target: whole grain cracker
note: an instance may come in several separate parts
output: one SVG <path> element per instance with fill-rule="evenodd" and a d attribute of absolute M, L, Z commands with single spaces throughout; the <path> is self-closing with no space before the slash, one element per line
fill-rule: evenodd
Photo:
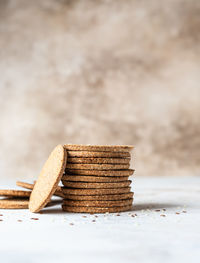
<path fill-rule="evenodd" d="M 120 200 L 111 201 L 107 200 L 95 201 L 84 201 L 64 200 L 63 202 L 63 206 L 83 207 L 100 207 L 104 208 L 108 207 L 112 207 L 127 206 L 132 204 L 133 200 L 131 197 L 130 199 Z"/>
<path fill-rule="evenodd" d="M 31 212 L 39 212 L 49 201 L 52 195 L 53 195 L 57 188 L 64 171 L 66 163 L 67 155 L 62 145 L 58 145 L 52 152 L 43 167 L 38 178 L 38 179 L 35 184 L 30 197 L 29 208 Z"/>
<path fill-rule="evenodd" d="M 67 169 L 76 169 L 80 170 L 78 169 L 89 170 L 116 170 L 129 169 L 130 165 L 128 164 L 80 164 L 78 163 L 74 164 L 76 163 L 71 164 L 73 163 L 68 163 L 67 165 Z"/>
<path fill-rule="evenodd" d="M 63 205 L 62 207 L 63 211 L 77 213 L 115 213 L 129 211 L 132 209 L 132 205 L 125 206 L 119 207 L 99 208 L 101 207 L 81 207 L 65 206 Z"/>
<path fill-rule="evenodd" d="M 74 182 L 66 181 L 62 180 L 63 185 L 66 187 L 73 188 L 90 189 L 100 189 L 113 188 L 117 188 L 128 187 L 131 183 L 131 181 L 129 180 L 122 182 L 103 183 L 89 182 Z"/>
<path fill-rule="evenodd" d="M 99 195 L 116 194 L 126 193 L 130 192 L 130 187 L 119 188 L 109 189 L 82 189 L 68 188 L 62 187 L 62 192 L 65 197 L 66 194 L 79 195 Z"/>
<path fill-rule="evenodd" d="M 99 152 L 97 151 L 104 152 L 128 152 L 132 150 L 133 148 L 133 146 L 129 145 L 82 145 L 70 144 L 66 144 L 68 145 L 64 145 L 64 148 L 69 151 L 69 150 L 74 151 L 92 151 Z"/>
<path fill-rule="evenodd" d="M 68 149 L 67 153 L 68 157 L 82 157 L 89 158 L 87 157 L 95 158 L 93 157 L 106 158 L 130 158 L 131 154 L 128 152 L 98 152 L 82 151 L 69 151 Z"/>
<path fill-rule="evenodd" d="M 128 180 L 128 176 L 118 176 L 120 177 L 115 176 L 111 177 L 113 176 L 105 177 L 107 176 L 94 176 L 74 175 L 63 175 L 62 178 L 62 180 L 67 181 L 89 182 L 117 182 L 124 181 Z"/>
<path fill-rule="evenodd" d="M 99 170 L 84 170 L 68 169 L 69 168 L 65 169 L 65 173 L 67 174 L 76 175 L 86 175 L 103 176 L 131 176 L 134 172 L 135 171 L 131 169 L 123 170 L 109 170 L 105 171 Z"/>
<path fill-rule="evenodd" d="M 134 193 L 133 192 L 129 192 L 127 193 L 116 194 L 100 195 L 77 195 L 69 194 L 65 194 L 64 198 L 66 199 L 75 200 L 90 200 L 97 201 L 116 200 L 122 200 L 126 199 L 133 198 Z"/>

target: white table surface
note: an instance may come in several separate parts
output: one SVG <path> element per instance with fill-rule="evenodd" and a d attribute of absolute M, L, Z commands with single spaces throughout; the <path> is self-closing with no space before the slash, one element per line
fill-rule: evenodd
<path fill-rule="evenodd" d="M 133 187 L 135 194 L 135 198 L 133 211 L 119 214 L 121 215 L 112 214 L 98 215 L 98 217 L 87 214 L 85 219 L 82 214 L 66 213 L 62 212 L 59 205 L 49 208 L 45 208 L 42 214 L 33 214 L 26 210 L 0 210 L 0 218 L 4 220 L 0 222 L 0 258 L 2 263 L 13 262 L 27 263 L 38 262 L 44 263 L 61 262 L 85 262 L 89 263 L 104 262 L 150 262 L 154 263 L 159 262 L 198 262 L 200 257 L 200 177 L 193 177 L 135 177 L 133 180 Z M 2 182 L 0 188 L 14 186 L 14 183 Z M 40 220 L 31 220 L 32 217 L 36 217 Z M 135 213 L 138 216 L 132 217 Z M 22 223 L 17 221 L 22 219 Z"/>

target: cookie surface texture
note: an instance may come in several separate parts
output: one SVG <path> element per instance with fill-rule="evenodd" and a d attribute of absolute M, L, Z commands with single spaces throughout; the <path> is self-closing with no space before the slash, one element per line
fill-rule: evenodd
<path fill-rule="evenodd" d="M 31 191 L 15 190 L 0 190 L 0 196 L 5 196 L 10 197 L 8 196 L 13 197 L 29 197 L 31 195 Z"/>
<path fill-rule="evenodd" d="M 128 152 L 132 150 L 133 148 L 133 146 L 129 145 L 82 145 L 70 144 L 66 144 L 68 145 L 64 145 L 64 148 L 68 150 L 75 151 L 91 151 L 110 152 Z"/>
<path fill-rule="evenodd" d="M 20 199 L 2 199 L 4 200 L 0 200 L 0 209 L 28 209 L 29 200 L 28 202 L 28 200 Z"/>

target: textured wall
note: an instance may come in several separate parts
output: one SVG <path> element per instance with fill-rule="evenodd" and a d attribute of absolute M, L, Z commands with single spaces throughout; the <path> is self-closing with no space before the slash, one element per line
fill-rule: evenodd
<path fill-rule="evenodd" d="M 199 174 L 200 168 L 200 0 L 171 0 L 167 1 L 147 0 L 76 1 L 58 0 L 31 1 L 21 0 L 0 0 L 0 163 L 0 177 L 31 177 L 37 175 L 49 152 L 57 143 L 130 144 L 134 144 L 136 148 L 134 153 L 137 175 L 148 175 Z"/>

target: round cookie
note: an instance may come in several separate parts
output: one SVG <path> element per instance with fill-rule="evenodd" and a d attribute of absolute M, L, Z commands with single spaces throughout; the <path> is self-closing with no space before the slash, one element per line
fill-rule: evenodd
<path fill-rule="evenodd" d="M 76 169 L 80 170 L 78 169 L 89 170 L 116 170 L 127 169 L 131 166 L 128 164 L 75 164 L 67 163 L 67 169 Z"/>
<path fill-rule="evenodd" d="M 57 188 L 64 171 L 66 163 L 67 155 L 62 145 L 58 145 L 52 152 L 43 167 L 38 178 L 38 179 L 35 184 L 30 197 L 29 208 L 31 212 L 39 212 L 49 201 L 52 195 L 53 195 Z"/>
<path fill-rule="evenodd" d="M 0 196 L 15 197 L 30 197 L 31 193 L 31 191 L 15 190 L 0 190 Z"/>
<path fill-rule="evenodd" d="M 104 189 L 109 188 L 107 189 L 117 188 L 128 187 L 131 183 L 131 181 L 129 180 L 122 182 L 103 183 L 89 182 L 71 182 L 62 180 L 63 185 L 66 187 L 72 188 L 89 189 Z"/>
<path fill-rule="evenodd" d="M 65 194 L 65 199 L 73 200 L 77 200 L 84 201 L 82 200 L 95 201 L 100 201 L 113 200 L 111 201 L 118 200 L 122 200 L 126 199 L 133 198 L 134 193 L 132 192 L 127 192 L 129 193 L 116 194 L 100 195 L 81 195 Z"/>
<path fill-rule="evenodd" d="M 130 162 L 130 158 L 80 158 L 74 157 L 76 158 L 68 158 L 67 163 L 70 164 L 68 163 L 81 164 L 129 164 Z"/>
<path fill-rule="evenodd" d="M 68 188 L 62 187 L 62 192 L 64 196 L 66 199 L 65 195 L 69 194 L 76 195 L 106 195 L 126 193 L 130 192 L 130 187 L 119 188 L 109 189 L 82 189 Z"/>
<path fill-rule="evenodd" d="M 119 200 L 111 201 L 106 200 L 96 201 L 83 201 L 65 200 L 63 202 L 63 206 L 81 207 L 85 207 L 83 206 L 90 207 L 100 207 L 104 208 L 108 207 L 112 207 L 127 206 L 132 204 L 133 200 L 132 198 L 124 200 L 117 201 Z"/>
<path fill-rule="evenodd" d="M 94 176 L 74 175 L 63 175 L 62 178 L 62 180 L 66 181 L 83 182 L 113 182 L 117 182 L 124 181 L 128 180 L 128 176 L 122 176 L 119 177 L 115 176 L 111 177 L 113 176 L 108 177 L 104 176 L 100 177 L 98 176 Z"/>
<path fill-rule="evenodd" d="M 31 184 L 29 183 L 18 181 L 17 180 L 16 185 L 26 189 L 28 189 L 32 190 L 34 187 L 35 182 L 34 184 Z M 60 186 L 57 186 L 57 188 L 54 194 L 54 195 L 59 197 L 63 197 L 62 193 L 61 188 Z"/>
<path fill-rule="evenodd" d="M 109 170 L 105 171 L 99 170 L 83 170 L 69 169 L 65 169 L 65 173 L 68 174 L 75 175 L 73 174 L 80 175 L 85 175 L 102 176 L 131 176 L 134 172 L 135 171 L 131 169 L 123 170 Z"/>
<path fill-rule="evenodd" d="M 0 200 L 0 209 L 28 209 L 29 200 L 28 202 L 28 200 L 20 199 L 2 199 L 4 200 Z"/>
<path fill-rule="evenodd" d="M 95 207 L 80 207 L 66 206 L 62 205 L 62 207 L 63 211 L 75 213 L 115 213 L 129 211 L 132 209 L 132 205 L 125 206 L 119 207 L 111 207 L 107 208 Z"/>
<path fill-rule="evenodd" d="M 80 157 L 89 158 L 87 157 L 96 158 L 126 158 L 126 157 L 130 158 L 131 156 L 132 155 L 128 152 L 98 152 L 82 151 L 69 151 L 68 149 L 67 153 L 68 157 Z"/>
<path fill-rule="evenodd" d="M 66 144 L 68 145 L 64 145 L 64 147 L 66 150 L 77 151 L 93 151 L 108 152 L 128 152 L 132 150 L 133 148 L 133 146 L 127 145 L 82 145 L 70 144 Z"/>

